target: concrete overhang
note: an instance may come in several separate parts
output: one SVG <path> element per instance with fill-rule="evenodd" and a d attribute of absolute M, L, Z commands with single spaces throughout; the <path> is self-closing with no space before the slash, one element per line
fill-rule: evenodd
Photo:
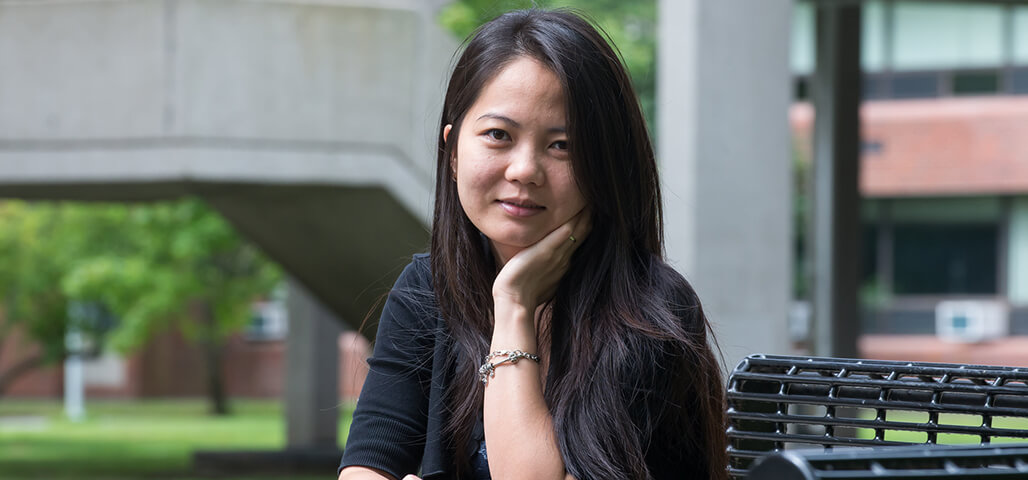
<path fill-rule="evenodd" d="M 351 326 L 359 326 L 413 252 L 427 249 L 434 171 L 433 141 L 438 137 L 438 105 L 454 41 L 436 26 L 435 13 L 440 1 L 167 0 L 0 1 L 0 134 L 0 198 L 103 201 L 150 201 L 192 195 L 204 198 Z"/>

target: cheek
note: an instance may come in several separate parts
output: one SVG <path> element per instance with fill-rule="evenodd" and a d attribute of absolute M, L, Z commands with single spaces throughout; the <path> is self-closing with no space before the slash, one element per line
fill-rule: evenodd
<path fill-rule="evenodd" d="M 570 170 L 570 167 L 560 171 L 558 175 L 559 183 L 557 194 L 563 207 L 569 210 L 573 210 L 572 214 L 577 213 L 577 211 L 584 207 L 586 202 Z"/>
<path fill-rule="evenodd" d="M 458 193 L 463 197 L 470 195 L 474 195 L 481 192 L 484 187 L 484 183 L 482 173 L 474 168 L 464 166 L 458 167 L 457 174 L 457 181 Z M 465 198 L 465 200 L 471 200 L 471 198 Z"/>
<path fill-rule="evenodd" d="M 459 165 L 457 172 L 457 190 L 460 203 L 465 213 L 473 222 L 477 222 L 485 213 L 491 200 L 491 184 L 488 179 L 487 173 L 467 162 L 463 165 Z"/>
<path fill-rule="evenodd" d="M 482 201 L 484 196 L 488 196 L 497 183 L 498 178 L 502 178 L 502 170 L 495 166 L 499 164 L 498 159 L 492 157 L 488 152 L 476 151 L 470 148 L 461 149 L 456 168 L 458 193 L 461 197 L 462 203 L 478 201 Z"/>

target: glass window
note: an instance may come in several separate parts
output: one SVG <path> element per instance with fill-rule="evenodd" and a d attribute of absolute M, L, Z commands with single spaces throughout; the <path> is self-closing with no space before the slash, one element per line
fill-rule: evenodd
<path fill-rule="evenodd" d="M 885 69 L 885 10 L 884 3 L 880 0 L 872 0 L 863 3 L 862 16 L 862 33 L 861 46 L 862 66 L 865 71 L 879 71 Z"/>
<path fill-rule="evenodd" d="M 998 71 L 981 71 L 977 72 L 959 72 L 954 74 L 952 78 L 952 91 L 954 95 L 971 95 L 994 94 L 998 93 L 1000 89 L 1000 76 Z"/>
<path fill-rule="evenodd" d="M 792 72 L 797 75 L 805 75 L 812 74 L 816 66 L 816 11 L 812 2 L 798 1 L 793 5 L 793 18 L 791 30 L 791 64 Z M 867 0 L 862 11 L 862 66 L 865 71 L 882 71 L 885 67 L 884 4 L 883 0 Z"/>
<path fill-rule="evenodd" d="M 899 70 L 951 68 L 982 66 L 996 66 L 1003 63 L 1003 5 L 958 4 L 920 1 L 903 1 L 894 3 L 894 27 L 893 68 Z"/>
<path fill-rule="evenodd" d="M 881 74 L 872 74 L 863 76 L 862 87 L 862 98 L 866 100 L 883 99 L 888 98 L 890 94 L 889 89 L 889 79 Z"/>
<path fill-rule="evenodd" d="M 813 73 L 815 65 L 815 13 L 814 6 L 809 2 L 796 2 L 793 7 L 793 18 L 791 36 L 791 65 L 793 74 L 804 75 Z"/>
<path fill-rule="evenodd" d="M 879 225 L 873 224 L 864 224 L 862 234 L 862 240 L 861 249 L 862 255 L 860 259 L 861 267 L 861 283 L 865 288 L 869 287 L 873 287 L 880 282 L 878 268 L 878 246 Z"/>
<path fill-rule="evenodd" d="M 1021 68 L 1017 69 L 1013 69 L 1010 74 L 1008 91 L 1011 93 L 1022 94 L 1028 93 L 1028 68 Z"/>
<path fill-rule="evenodd" d="M 260 301 L 252 304 L 250 322 L 245 331 L 245 337 L 249 340 L 284 340 L 288 333 L 288 315 L 284 302 L 280 301 Z"/>
<path fill-rule="evenodd" d="M 1024 6 L 1014 7 L 1013 20 L 1013 62 L 1020 65 L 1028 65 L 1028 7 Z"/>
<path fill-rule="evenodd" d="M 905 73 L 903 74 L 896 74 L 890 78 L 890 83 L 891 97 L 899 99 L 928 98 L 939 96 L 940 92 L 939 79 L 938 73 Z"/>
<path fill-rule="evenodd" d="M 982 224 L 999 223 L 1003 217 L 1003 204 L 999 197 L 990 196 L 976 197 L 954 196 L 953 197 L 917 198 L 896 199 L 890 202 L 890 215 L 894 222 L 901 224 L 917 223 L 922 224 Z"/>
<path fill-rule="evenodd" d="M 807 101 L 810 97 L 810 93 L 809 89 L 810 85 L 810 79 L 807 77 L 795 77 L 793 83 L 793 100 L 798 101 Z"/>
<path fill-rule="evenodd" d="M 934 224 L 901 224 L 894 226 L 893 291 L 897 294 L 997 294 L 997 241 L 998 229 L 995 224 L 940 225 Z"/>

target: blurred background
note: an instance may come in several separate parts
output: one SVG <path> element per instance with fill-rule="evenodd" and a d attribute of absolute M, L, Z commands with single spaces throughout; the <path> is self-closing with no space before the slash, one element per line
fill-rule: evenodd
<path fill-rule="evenodd" d="M 611 0 L 511 1 L 465 0 L 0 0 L 0 479 L 275 478 L 332 478 L 363 378 L 382 298 L 412 254 L 427 250 L 441 98 L 454 53 L 474 28 L 505 10 L 535 6 L 577 8 L 605 30 L 627 63 L 657 147 L 664 191 L 668 260 L 696 286 L 717 335 L 727 370 L 751 353 L 801 353 L 830 356 L 1028 366 L 1028 1 Z"/>

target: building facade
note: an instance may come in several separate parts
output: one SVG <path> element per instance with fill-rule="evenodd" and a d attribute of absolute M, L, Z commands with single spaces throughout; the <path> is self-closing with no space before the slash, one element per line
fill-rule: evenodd
<path fill-rule="evenodd" d="M 913 360 L 1028 365 L 1028 41 L 1028 7 L 1011 3 L 874 0 L 864 2 L 862 25 L 863 104 L 861 108 L 862 141 L 860 167 L 861 214 L 863 227 L 861 255 L 861 356 Z M 798 161 L 809 160 L 814 112 L 806 100 L 814 64 L 814 5 L 801 1 L 794 6 L 792 61 L 796 102 L 790 114 Z M 940 304 L 955 301 L 1001 309 L 1001 318 L 987 321 L 1000 324 L 997 335 L 981 336 L 953 334 L 953 327 L 968 329 L 978 320 L 975 315 L 951 318 Z"/>

